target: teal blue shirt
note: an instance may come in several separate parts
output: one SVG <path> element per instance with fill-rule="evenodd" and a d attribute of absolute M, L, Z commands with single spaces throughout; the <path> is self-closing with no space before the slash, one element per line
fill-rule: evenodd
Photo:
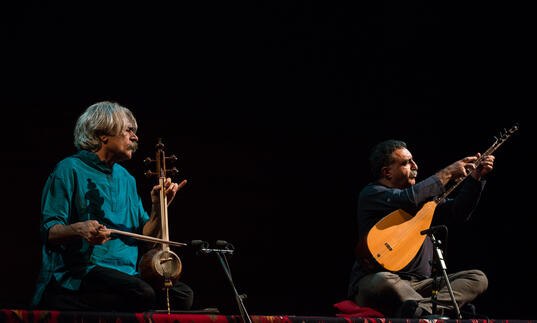
<path fill-rule="evenodd" d="M 149 220 L 149 216 L 144 209 L 137 191 L 135 179 L 120 165 L 116 163 L 112 167 L 101 161 L 97 155 L 89 151 L 81 150 L 80 152 L 59 162 L 49 177 L 43 189 L 41 205 L 42 218 L 40 228 L 42 243 L 42 267 L 38 277 L 35 294 L 32 302 L 34 306 L 39 304 L 43 291 L 53 276 L 62 287 L 72 290 L 78 290 L 83 277 L 96 265 L 115 269 L 130 275 L 137 274 L 136 268 L 138 253 L 138 246 L 136 240 L 126 237 L 114 235 L 111 240 L 101 245 L 90 246 L 84 238 L 53 248 L 47 244 L 48 230 L 56 224 L 66 225 L 87 220 L 95 220 L 109 228 L 136 233 L 141 233 L 144 224 Z"/>

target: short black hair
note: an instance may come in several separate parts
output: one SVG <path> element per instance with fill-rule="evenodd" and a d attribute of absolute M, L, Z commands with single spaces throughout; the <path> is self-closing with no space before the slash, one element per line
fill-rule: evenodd
<path fill-rule="evenodd" d="M 405 142 L 398 140 L 390 139 L 379 143 L 375 145 L 371 151 L 369 158 L 370 168 L 372 174 L 375 179 L 379 179 L 382 175 L 381 170 L 384 166 L 389 166 L 393 161 L 392 153 L 396 150 L 402 148 L 408 148 Z"/>

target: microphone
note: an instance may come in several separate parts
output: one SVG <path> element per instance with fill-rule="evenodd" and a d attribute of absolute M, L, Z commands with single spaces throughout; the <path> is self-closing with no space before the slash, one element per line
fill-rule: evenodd
<path fill-rule="evenodd" d="M 191 243 L 192 246 L 196 248 L 202 249 L 203 248 L 207 248 L 209 246 L 208 242 L 201 240 L 192 240 Z"/>
<path fill-rule="evenodd" d="M 222 249 L 227 250 L 233 251 L 235 248 L 232 244 L 224 240 L 217 240 L 215 244 L 216 244 L 217 247 Z"/>
<path fill-rule="evenodd" d="M 197 255 L 201 254 L 220 253 L 224 254 L 224 253 L 232 255 L 234 251 L 234 246 L 230 243 L 224 240 L 217 240 L 216 243 L 218 249 L 215 249 L 209 248 L 209 243 L 205 241 L 201 240 L 192 240 L 191 243 L 192 246 L 197 249 Z"/>
<path fill-rule="evenodd" d="M 435 233 L 438 231 L 442 230 L 446 230 L 447 232 L 447 227 L 444 225 L 440 225 L 438 226 L 434 226 L 420 232 L 421 235 L 425 235 Z"/>
<path fill-rule="evenodd" d="M 209 248 L 209 243 L 205 241 L 201 240 L 192 240 L 191 243 L 192 246 L 197 249 L 197 254 L 201 253 L 205 254 L 208 253 L 207 250 L 208 246 Z"/>

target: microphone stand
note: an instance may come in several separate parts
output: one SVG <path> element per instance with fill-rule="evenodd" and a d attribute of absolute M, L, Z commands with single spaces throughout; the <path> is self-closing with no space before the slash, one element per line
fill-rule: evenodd
<path fill-rule="evenodd" d="M 433 280 L 433 288 L 431 296 L 433 316 L 436 315 L 437 309 L 437 295 L 439 291 L 441 284 L 441 277 L 440 280 L 437 276 L 437 270 L 440 269 L 442 276 L 446 283 L 447 288 L 455 310 L 456 315 L 458 319 L 462 319 L 462 316 L 459 307 L 457 303 L 447 274 L 447 267 L 444 260 L 442 251 L 440 247 L 440 241 L 436 239 L 433 233 L 434 232 L 440 229 L 447 231 L 447 226 L 440 226 L 432 227 L 429 229 L 421 231 L 421 234 L 427 234 L 430 238 L 432 242 L 434 251 L 434 258 L 432 262 L 433 266 L 433 271 L 434 275 Z"/>
<path fill-rule="evenodd" d="M 209 245 L 205 242 L 201 243 L 200 253 L 204 254 L 215 253 L 221 265 L 232 288 L 239 310 L 241 316 L 244 323 L 253 323 L 250 316 L 247 311 L 243 301 L 244 296 L 238 294 L 237 290 L 233 281 L 230 268 L 226 257 L 226 253 L 232 255 L 234 251 L 233 247 L 230 243 L 225 243 L 224 249 L 213 249 L 205 248 Z M 223 243 L 223 241 L 217 241 L 217 245 Z M 192 244 L 195 245 L 200 243 L 198 242 Z"/>
<path fill-rule="evenodd" d="M 232 278 L 230 270 L 225 253 L 217 252 L 215 253 L 225 272 L 228 280 L 233 290 L 235 297 L 243 322 L 248 323 L 253 323 L 247 311 L 243 301 L 243 296 L 238 294 Z"/>

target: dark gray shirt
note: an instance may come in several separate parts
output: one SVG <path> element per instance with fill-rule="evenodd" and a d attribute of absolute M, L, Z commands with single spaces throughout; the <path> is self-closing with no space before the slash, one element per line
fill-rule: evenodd
<path fill-rule="evenodd" d="M 370 183 L 359 193 L 357 218 L 359 238 L 364 237 L 375 224 L 388 214 L 398 209 L 402 209 L 411 214 L 416 214 L 423 204 L 444 193 L 445 189 L 437 176 L 433 175 L 407 189 L 396 189 L 387 187 L 377 182 Z M 479 200 L 485 181 L 477 181 L 470 175 L 461 185 L 460 189 L 455 198 L 444 199 L 436 208 L 432 224 L 449 224 L 466 221 L 471 215 Z M 418 253 L 406 267 L 396 273 L 405 279 L 415 278 L 423 279 L 431 277 L 431 266 L 429 262 L 433 256 L 433 246 L 428 236 Z M 359 263 L 355 260 L 351 273 L 348 293 L 348 297 L 352 298 L 358 292 L 357 288 L 359 280 L 368 273 L 360 267 Z"/>

